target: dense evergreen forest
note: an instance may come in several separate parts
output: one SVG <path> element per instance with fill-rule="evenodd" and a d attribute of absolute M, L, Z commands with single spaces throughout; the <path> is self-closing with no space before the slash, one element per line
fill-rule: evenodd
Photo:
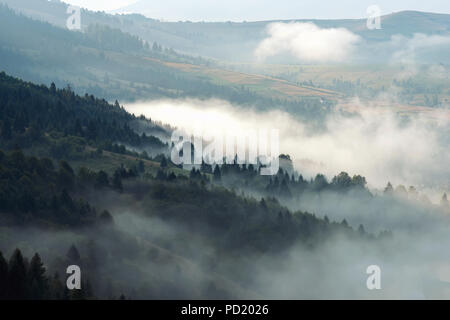
<path fill-rule="evenodd" d="M 366 234 L 363 228 L 356 232 L 348 226 L 347 222 L 337 223 L 319 219 L 313 215 L 301 212 L 292 212 L 281 205 L 277 199 L 269 197 L 260 200 L 250 197 L 244 197 L 214 184 L 208 176 L 190 176 L 171 174 L 170 178 L 160 173 L 153 177 L 121 167 L 110 177 L 103 171 L 95 172 L 83 167 L 76 174 L 67 162 L 61 161 L 57 170 L 51 160 L 24 156 L 19 150 L 7 153 L 1 153 L 0 172 L 1 185 L 0 196 L 1 227 L 3 231 L 13 228 L 36 228 L 48 233 L 66 230 L 75 233 L 89 241 L 108 242 L 108 246 L 116 246 L 115 250 L 103 252 L 104 259 L 97 261 L 96 273 L 108 264 L 121 265 L 128 259 L 137 259 L 150 248 L 136 235 L 128 236 L 107 210 L 96 208 L 101 206 L 111 208 L 126 207 L 149 219 L 161 219 L 166 223 L 181 228 L 170 241 L 161 235 L 152 236 L 149 240 L 152 260 L 167 251 L 188 259 L 200 256 L 211 261 L 204 272 L 228 272 L 212 261 L 208 252 L 198 252 L 198 246 L 193 244 L 202 239 L 221 253 L 221 260 L 236 259 L 235 254 L 246 258 L 236 266 L 248 265 L 247 258 L 258 254 L 277 255 L 295 244 L 301 244 L 306 248 L 315 248 L 328 239 L 343 233 L 349 238 L 374 239 L 371 235 Z M 51 279 L 45 276 L 41 265 L 36 285 L 31 279 L 19 284 L 12 284 L 15 298 L 68 298 L 66 291 L 57 289 L 35 289 L 33 285 L 47 286 L 49 281 L 59 288 L 58 275 Z M 24 280 L 14 278 L 25 277 L 27 271 L 31 272 L 41 264 L 39 256 L 34 257 L 29 268 L 17 250 L 11 259 L 7 283 Z M 96 289 L 105 293 L 100 297 L 120 296 L 121 292 L 107 290 L 107 275 L 101 276 L 95 273 L 95 281 L 86 286 L 87 292 L 71 298 L 88 298 Z M 51 254 L 51 272 L 64 272 L 61 252 Z M 139 297 L 157 296 L 157 289 L 150 284 Z M 87 267 L 84 272 L 86 278 L 94 278 L 94 271 Z M 176 297 L 181 293 L 173 287 L 167 297 Z M 131 289 L 118 279 L 117 284 L 129 293 Z M 8 243 L 8 232 L 5 232 L 2 247 Z M 167 279 L 160 279 L 158 286 L 166 286 Z M 197 240 L 186 241 L 194 233 Z M 127 247 L 129 252 L 124 256 L 123 247 Z M 229 292 L 217 295 L 223 297 L 233 293 Z M 234 281 L 245 281 L 237 277 Z M 38 290 L 38 294 L 28 291 Z"/>
<path fill-rule="evenodd" d="M 138 119 L 125 111 L 117 102 L 112 106 L 106 101 L 87 94 L 83 97 L 74 94 L 70 87 L 58 90 L 53 83 L 50 87 L 34 85 L 8 76 L 4 73 L 0 73 L 0 109 L 2 113 L 0 142 L 3 148 L 10 149 L 15 147 L 26 148 L 33 146 L 42 145 L 50 150 L 50 154 L 56 158 L 61 158 L 69 156 L 74 146 L 89 145 L 96 147 L 101 146 L 106 149 L 112 149 L 114 144 L 119 142 L 134 147 L 147 147 L 157 150 L 162 150 L 168 147 L 154 136 L 139 135 L 130 128 L 130 122 Z M 146 123 L 148 128 L 157 127 L 149 120 L 140 118 Z"/>
<path fill-rule="evenodd" d="M 87 279 L 83 284 L 81 290 L 68 290 L 63 280 L 57 271 L 53 276 L 48 274 L 44 263 L 38 253 L 35 253 L 30 260 L 23 256 L 20 250 L 16 248 L 8 262 L 0 251 L 0 300 L 42 300 L 46 299 L 57 300 L 77 300 L 92 299 L 96 297 L 93 294 L 90 282 Z M 79 254 L 73 245 L 68 252 L 65 258 L 67 264 L 77 263 L 79 258 Z M 118 298 L 125 299 L 123 295 Z"/>
<path fill-rule="evenodd" d="M 146 246 L 138 245 L 134 237 L 124 236 L 121 227 L 116 225 L 109 211 L 96 208 L 101 205 L 109 207 L 123 206 L 141 213 L 143 217 L 163 219 L 166 223 L 184 228 L 172 242 L 158 236 L 150 241 L 160 248 L 151 250 L 151 257 L 162 255 L 161 251 L 169 250 L 173 254 L 189 258 L 205 254 L 205 258 L 212 259 L 208 254 L 197 252 L 198 247 L 182 240 L 189 235 L 195 234 L 221 252 L 222 258 L 231 257 L 237 252 L 241 255 L 278 254 L 296 243 L 301 243 L 307 248 L 313 248 L 332 236 L 343 233 L 350 237 L 372 238 L 361 229 L 358 234 L 350 228 L 346 221 L 338 223 L 321 220 L 310 214 L 285 209 L 275 198 L 257 199 L 238 196 L 233 192 L 208 182 L 208 176 L 201 180 L 196 177 L 188 178 L 183 175 L 175 176 L 172 172 L 172 178 L 163 181 L 160 174 L 154 177 L 139 178 L 139 173 L 119 167 L 112 178 L 104 172 L 93 172 L 87 168 L 81 168 L 77 175 L 67 162 L 61 162 L 58 169 L 54 168 L 51 160 L 24 156 L 20 151 L 13 151 L 7 154 L 1 153 L 0 172 L 2 187 L 0 196 L 1 228 L 35 227 L 51 233 L 60 230 L 68 230 L 88 239 L 99 241 L 107 239 L 114 246 L 133 247 L 133 256 L 140 250 L 147 252 Z M 67 298 L 67 292 L 39 289 L 37 297 L 29 292 L 34 285 L 29 279 L 12 297 L 34 298 Z M 105 290 L 106 277 L 97 275 L 93 284 L 86 287 L 88 291 L 78 298 L 91 297 L 91 291 L 96 289 L 106 291 L 102 297 L 119 296 L 119 292 Z M 26 274 L 19 253 L 15 252 L 11 261 L 11 281 Z M 98 268 L 109 263 L 120 264 L 124 263 L 123 251 L 118 250 L 109 252 Z M 64 263 L 53 253 L 51 270 L 62 272 Z M 156 289 L 150 285 L 140 297 L 157 296 Z M 102 201 L 105 196 L 115 198 L 106 204 Z M 168 297 L 181 293 L 174 287 Z M 218 272 L 221 267 L 214 264 L 208 267 Z M 89 268 L 83 272 L 89 278 L 93 277 Z M 55 276 L 51 281 L 57 286 L 59 277 Z M 2 246 L 8 243 L 8 232 L 5 232 L 6 239 Z M 16 268 L 20 269 L 20 275 L 15 275 Z M 119 278 L 118 282 L 123 288 L 124 284 Z M 44 278 L 39 278 L 39 287 Z M 16 263 L 20 266 L 12 268 Z"/>

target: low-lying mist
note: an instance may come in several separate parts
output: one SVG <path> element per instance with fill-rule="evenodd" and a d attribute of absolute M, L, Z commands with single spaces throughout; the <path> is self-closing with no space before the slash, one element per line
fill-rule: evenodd
<path fill-rule="evenodd" d="M 156 180 L 147 185 L 138 178 L 125 181 L 122 194 L 112 190 L 89 190 L 82 194 L 96 208 L 107 209 L 115 219 L 112 225 L 58 231 L 33 227 L 0 227 L 0 249 L 8 257 L 17 246 L 29 257 L 35 252 L 39 252 L 51 272 L 59 271 L 64 278 L 65 253 L 73 243 L 80 252 L 83 275 L 88 275 L 98 298 L 116 298 L 121 294 L 133 299 L 284 299 L 341 299 L 350 298 L 397 299 L 450 298 L 449 216 L 435 204 L 428 204 L 406 197 L 383 195 L 381 191 L 389 180 L 394 184 L 414 185 L 419 192 L 428 194 L 436 204 L 443 191 L 448 191 L 449 171 L 448 119 L 432 119 L 419 115 L 404 118 L 383 109 L 355 103 L 356 111 L 351 114 L 335 112 L 326 118 L 324 131 L 310 132 L 307 124 L 282 111 L 260 112 L 235 106 L 221 100 L 160 100 L 126 105 L 127 110 L 188 131 L 203 130 L 209 132 L 237 132 L 252 129 L 280 129 L 280 152 L 290 154 L 297 171 L 307 178 L 323 173 L 330 179 L 341 171 L 366 176 L 372 194 L 364 191 L 342 193 L 331 191 L 317 192 L 311 190 L 290 199 L 279 199 L 292 212 L 300 210 L 331 221 L 328 227 L 341 225 L 344 218 L 354 230 L 351 236 L 344 232 L 330 235 L 308 234 L 308 220 L 304 219 L 302 233 L 294 242 L 277 250 L 245 250 L 247 242 L 267 244 L 281 240 L 272 238 L 265 227 L 275 220 L 270 216 L 261 215 L 252 219 L 265 219 L 267 224 L 255 225 L 258 232 L 246 238 L 243 230 L 253 212 L 230 212 L 224 203 L 216 202 L 200 215 L 201 208 L 186 198 L 193 194 L 182 188 L 183 182 L 175 183 L 166 192 L 177 193 L 179 202 L 167 197 L 161 188 L 162 182 Z M 381 268 L 381 290 L 368 290 L 366 268 L 374 264 Z M 236 219 L 241 230 L 217 229 L 209 221 Z M 227 243 L 235 234 L 240 241 L 236 247 Z M 376 237 L 383 230 L 392 230 L 392 235 Z M 366 231 L 356 231 L 360 223 Z M 213 211 L 220 216 L 209 216 Z"/>
<path fill-rule="evenodd" d="M 325 131 L 312 133 L 307 129 L 308 123 L 299 120 L 285 112 L 277 110 L 263 112 L 232 105 L 227 102 L 219 100 L 159 100 L 124 105 L 129 112 L 146 116 L 192 132 L 196 130 L 202 132 L 230 132 L 265 129 L 280 129 L 280 152 L 290 155 L 297 171 L 305 177 L 313 177 L 318 173 L 324 174 L 330 179 L 341 171 L 347 172 L 351 175 L 358 174 L 366 177 L 369 187 L 373 189 L 383 189 L 389 181 L 394 185 L 415 186 L 419 191 L 427 192 L 429 197 L 436 203 L 443 192 L 449 190 L 450 172 L 450 159 L 449 118 L 444 109 L 441 119 L 432 118 L 419 114 L 412 114 L 408 117 L 401 116 L 394 110 L 364 105 L 356 100 L 352 103 L 356 106 L 351 114 L 336 112 L 329 115 L 325 121 Z"/>
<path fill-rule="evenodd" d="M 181 225 L 129 210 L 118 210 L 114 212 L 115 226 L 108 230 L 89 230 L 65 232 L 56 232 L 31 228 L 25 229 L 20 228 L 4 230 L 10 239 L 1 246 L 20 247 L 28 256 L 36 251 L 40 252 L 52 271 L 71 244 L 75 244 L 80 252 L 83 267 L 87 265 L 93 249 L 97 258 L 95 273 L 89 272 L 96 294 L 101 298 L 107 298 L 102 292 L 117 296 L 122 293 L 133 299 L 190 299 L 195 298 L 284 299 L 399 299 L 450 298 L 450 257 L 447 249 L 450 244 L 447 229 L 443 227 L 433 231 L 433 235 L 398 233 L 392 238 L 375 241 L 353 241 L 343 236 L 336 236 L 312 250 L 297 244 L 280 253 L 249 256 L 217 252 L 206 238 L 190 233 Z M 381 269 L 381 290 L 368 290 L 366 286 L 367 277 L 366 270 L 369 265 L 378 265 Z"/>

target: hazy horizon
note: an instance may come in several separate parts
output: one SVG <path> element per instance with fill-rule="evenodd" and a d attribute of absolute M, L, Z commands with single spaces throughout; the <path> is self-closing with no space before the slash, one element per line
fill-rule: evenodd
<path fill-rule="evenodd" d="M 362 19 L 367 17 L 367 7 L 377 5 L 381 10 L 382 15 L 403 11 L 417 11 L 450 14 L 450 3 L 434 0 L 425 2 L 419 1 L 393 1 L 382 0 L 375 3 L 371 1 L 359 1 L 356 5 L 348 0 L 337 2 L 328 0 L 320 6 L 316 5 L 315 1 L 310 0 L 301 2 L 289 0 L 282 0 L 275 3 L 266 0 L 260 1 L 249 0 L 245 1 L 238 1 L 234 0 L 222 3 L 215 3 L 214 7 L 207 0 L 195 0 L 188 3 L 180 0 L 168 0 L 163 3 L 143 0 L 119 0 L 113 1 L 99 0 L 95 1 L 81 0 L 64 0 L 64 2 L 83 7 L 92 10 L 105 11 L 109 13 L 139 13 L 151 18 L 167 21 L 191 21 L 198 22 L 202 21 L 217 22 L 233 21 L 237 22 L 244 21 L 282 20 L 299 19 Z"/>

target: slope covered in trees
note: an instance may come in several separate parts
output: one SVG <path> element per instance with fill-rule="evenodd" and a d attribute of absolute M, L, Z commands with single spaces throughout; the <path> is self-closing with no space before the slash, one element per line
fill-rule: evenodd
<path fill-rule="evenodd" d="M 342 236 L 370 241 L 373 237 L 364 233 L 354 231 L 345 221 L 338 223 L 320 219 L 308 213 L 290 211 L 273 198 L 263 198 L 259 200 L 249 197 L 242 197 L 222 187 L 215 186 L 206 175 L 201 178 L 171 174 L 171 179 L 164 179 L 160 174 L 155 177 L 120 167 L 112 177 L 102 171 L 96 172 L 82 167 L 76 174 L 67 162 L 61 162 L 58 169 L 54 168 L 51 160 L 24 156 L 19 150 L 5 154 L 1 152 L 0 171 L 1 187 L 0 194 L 0 228 L 3 234 L 0 243 L 0 250 L 11 250 L 10 245 L 29 243 L 25 246 L 39 252 L 43 248 L 38 237 L 50 237 L 43 247 L 50 245 L 59 248 L 48 253 L 53 272 L 63 272 L 68 263 L 60 258 L 63 254 L 59 242 L 68 242 L 73 236 L 83 248 L 88 242 L 86 258 L 75 262 L 82 265 L 85 279 L 94 279 L 89 290 L 76 298 L 90 297 L 92 292 L 106 292 L 117 297 L 122 293 L 108 288 L 108 277 L 114 277 L 116 287 L 123 288 L 128 294 L 137 288 L 141 290 L 137 297 L 145 298 L 204 297 L 229 297 L 242 295 L 230 286 L 229 281 L 244 287 L 252 281 L 238 269 L 252 270 L 252 257 L 261 255 L 276 256 L 295 245 L 310 249 L 315 248 L 335 236 Z M 12 299 L 23 298 L 68 298 L 66 291 L 57 289 L 34 288 L 33 281 L 25 277 L 27 273 L 20 263 L 19 279 L 4 280 L 18 285 L 6 293 Z M 191 265 L 200 261 L 211 261 L 196 267 L 203 277 L 210 279 L 212 288 L 194 293 L 187 291 L 186 282 L 192 281 L 191 286 L 199 285 L 194 278 L 190 280 Z M 132 282 L 128 283 L 121 270 L 128 270 L 130 262 L 136 265 Z M 150 262 L 156 273 L 149 278 L 153 280 L 144 286 L 138 284 L 141 279 L 149 277 L 146 265 Z M 40 228 L 35 239 L 22 233 L 21 228 Z M 215 256 L 210 250 L 202 249 L 206 243 L 218 253 L 225 264 L 217 264 Z M 137 219 L 144 230 L 128 226 L 126 221 Z M 181 278 L 179 284 L 171 283 L 174 276 Z M 59 229 L 76 236 L 57 234 Z M 122 219 L 124 209 L 132 215 Z M 57 287 L 59 278 L 55 276 L 51 280 Z M 97 242 L 97 248 L 91 248 L 90 241 Z M 157 224 L 166 225 L 158 231 Z M 108 208 L 102 211 L 95 208 Z"/>
<path fill-rule="evenodd" d="M 117 102 L 113 106 L 103 99 L 98 99 L 91 95 L 78 96 L 68 87 L 64 89 L 57 89 L 53 83 L 50 87 L 34 85 L 8 76 L 4 73 L 0 73 L 0 112 L 2 113 L 0 145 L 7 149 L 16 147 L 27 148 L 37 144 L 48 145 L 57 159 L 67 155 L 67 146 L 72 142 L 79 145 L 90 145 L 94 147 L 102 146 L 111 149 L 113 144 L 120 143 L 142 148 L 146 147 L 156 150 L 163 150 L 167 146 L 156 137 L 143 135 L 139 135 L 130 128 L 130 122 L 138 119 L 125 111 Z M 52 144 L 55 139 L 61 139 L 65 137 L 67 141 L 61 145 L 56 142 Z M 156 127 L 149 120 L 145 120 L 149 127 Z"/>
<path fill-rule="evenodd" d="M 30 260 L 23 256 L 21 250 L 16 249 L 11 256 L 8 262 L 0 250 L 0 300 L 42 300 L 46 299 L 57 300 L 69 300 L 90 299 L 94 298 L 91 285 L 89 281 L 84 281 L 81 290 L 75 291 L 69 291 L 65 285 L 65 281 L 60 276 L 58 272 L 53 275 L 49 275 L 43 261 L 38 253 L 35 253 Z"/>

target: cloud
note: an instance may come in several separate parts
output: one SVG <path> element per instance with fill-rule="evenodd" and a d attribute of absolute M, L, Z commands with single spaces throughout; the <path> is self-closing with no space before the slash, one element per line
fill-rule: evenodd
<path fill-rule="evenodd" d="M 143 114 L 147 116 L 189 131 L 201 130 L 211 132 L 230 130 L 236 132 L 248 130 L 273 129 L 280 129 L 280 152 L 290 154 L 298 171 L 308 178 L 320 172 L 331 178 L 342 171 L 365 176 L 372 187 L 383 188 L 389 180 L 395 185 L 400 184 L 420 186 L 439 186 L 441 190 L 446 188 L 450 173 L 447 165 L 450 161 L 449 142 L 446 138 L 449 128 L 448 113 L 442 114 L 439 121 L 419 115 L 411 117 L 409 123 L 402 122 L 395 113 L 387 108 L 375 107 L 364 105 L 357 101 L 351 102 L 356 107 L 353 118 L 336 114 L 329 115 L 325 123 L 326 131 L 312 134 L 308 132 L 307 124 L 280 110 L 274 110 L 263 112 L 238 107 L 221 100 L 160 100 L 124 105 L 127 110 L 136 114 Z"/>
<path fill-rule="evenodd" d="M 288 53 L 305 62 L 341 62 L 350 57 L 356 43 L 360 41 L 360 37 L 344 28 L 336 28 L 322 29 L 312 23 L 273 23 L 267 26 L 268 37 L 261 42 L 255 51 L 255 56 L 260 60 L 282 53 Z"/>
<path fill-rule="evenodd" d="M 448 59 L 444 53 L 450 49 L 450 36 L 446 35 L 428 35 L 420 33 L 415 33 L 411 38 L 400 34 L 396 34 L 391 37 L 391 39 L 383 44 L 379 45 L 378 50 L 373 50 L 379 52 L 387 49 L 390 53 L 390 64 L 402 64 L 405 68 L 401 73 L 396 76 L 400 79 L 406 79 L 414 76 L 418 74 L 420 70 L 420 65 L 427 63 L 445 62 Z M 437 73 L 428 73 L 428 76 L 435 78 L 445 78 L 441 65 L 440 70 L 433 70 Z"/>
<path fill-rule="evenodd" d="M 415 33 L 412 38 L 408 38 L 402 35 L 392 35 L 390 43 L 396 51 L 394 52 L 393 57 L 394 61 L 397 61 L 405 63 L 410 63 L 415 62 L 417 53 L 423 50 L 444 46 L 450 44 L 450 36 L 432 35 L 428 35 L 419 33 Z"/>

